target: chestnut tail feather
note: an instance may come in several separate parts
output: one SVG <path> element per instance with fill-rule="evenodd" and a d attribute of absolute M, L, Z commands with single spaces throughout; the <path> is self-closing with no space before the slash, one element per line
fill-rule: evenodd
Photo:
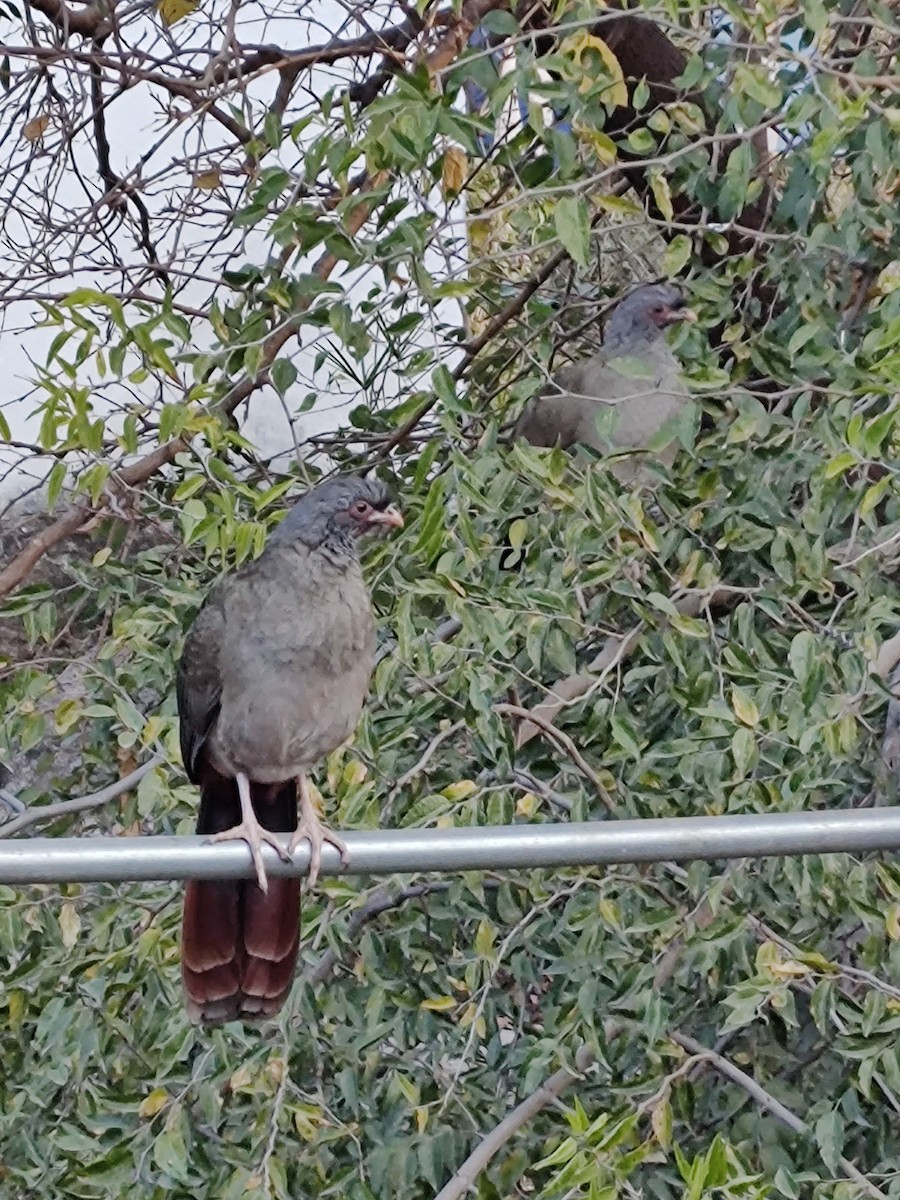
<path fill-rule="evenodd" d="M 254 880 L 190 881 L 186 886 L 182 923 L 182 976 L 187 1010 L 191 1019 L 213 1024 L 235 1019 L 264 1019 L 277 1013 L 291 989 L 299 948 L 301 880 L 270 877 L 268 893 L 264 895 Z M 204 765 L 197 833 L 211 835 L 240 823 L 240 806 L 236 783 Z M 251 784 L 251 797 L 259 823 L 273 832 L 294 832 L 298 819 L 294 781 L 273 785 Z"/>

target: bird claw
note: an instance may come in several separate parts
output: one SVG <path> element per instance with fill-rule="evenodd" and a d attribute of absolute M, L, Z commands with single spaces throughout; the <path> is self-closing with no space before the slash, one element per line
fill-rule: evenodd
<path fill-rule="evenodd" d="M 274 848 L 283 862 L 291 863 L 291 853 L 284 849 L 277 836 L 257 823 L 251 824 L 242 821 L 240 824 L 209 837 L 210 844 L 232 840 L 244 840 L 250 849 L 259 887 L 265 895 L 268 890 L 268 881 L 262 854 L 262 844 L 266 843 Z"/>
<path fill-rule="evenodd" d="M 290 840 L 289 849 L 292 854 L 303 840 L 308 840 L 310 845 L 308 881 L 310 887 L 315 886 L 320 871 L 322 846 L 327 842 L 334 846 L 339 852 L 342 863 L 347 863 L 349 856 L 349 849 L 343 839 L 337 834 L 322 824 L 318 818 L 307 817 L 302 820 Z"/>

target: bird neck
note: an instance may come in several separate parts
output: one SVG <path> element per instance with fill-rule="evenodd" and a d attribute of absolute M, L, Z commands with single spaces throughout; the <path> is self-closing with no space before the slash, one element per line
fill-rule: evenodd
<path fill-rule="evenodd" d="M 313 530 L 293 531 L 292 536 L 277 535 L 283 530 L 283 525 L 269 538 L 264 553 L 289 554 L 307 557 L 311 554 L 319 555 L 335 567 L 344 568 L 358 561 L 358 548 L 355 537 L 351 530 L 339 531 L 330 528 L 324 533 Z"/>
<path fill-rule="evenodd" d="M 327 537 L 314 549 L 325 557 L 335 566 L 347 567 L 354 563 L 358 562 L 358 549 L 356 537 L 351 529 L 339 531 L 330 530 Z"/>
<path fill-rule="evenodd" d="M 606 331 L 604 341 L 604 349 L 622 355 L 634 352 L 644 351 L 659 340 L 661 332 L 657 327 L 640 328 L 630 325 L 626 328 L 619 328 L 611 321 Z"/>

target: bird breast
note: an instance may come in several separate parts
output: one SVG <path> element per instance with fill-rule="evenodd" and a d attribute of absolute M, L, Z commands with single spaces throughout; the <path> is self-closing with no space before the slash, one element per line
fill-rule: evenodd
<path fill-rule="evenodd" d="M 290 546 L 257 560 L 260 568 L 228 596 L 220 667 L 222 683 L 221 706 L 209 749 L 217 766 L 231 774 L 242 771 L 251 779 L 263 783 L 279 782 L 307 772 L 318 760 L 335 750 L 355 729 L 366 695 L 374 661 L 375 633 L 369 598 L 358 563 L 335 564 L 321 556 L 297 554 Z"/>

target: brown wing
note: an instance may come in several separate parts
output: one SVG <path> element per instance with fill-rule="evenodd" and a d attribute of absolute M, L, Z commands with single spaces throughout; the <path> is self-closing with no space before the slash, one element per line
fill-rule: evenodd
<path fill-rule="evenodd" d="M 180 740 L 183 763 L 190 780 L 195 783 L 201 782 L 201 751 L 218 714 L 221 694 L 220 650 L 225 638 L 224 584 L 219 584 L 209 594 L 188 632 L 176 676 L 176 692 L 180 726 Z"/>

